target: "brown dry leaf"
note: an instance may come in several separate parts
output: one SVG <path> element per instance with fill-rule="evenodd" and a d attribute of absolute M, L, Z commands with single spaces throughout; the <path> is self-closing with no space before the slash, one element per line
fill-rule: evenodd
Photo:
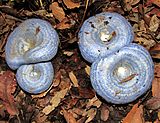
<path fill-rule="evenodd" d="M 153 32 L 156 32 L 159 27 L 160 21 L 157 17 L 156 15 L 153 15 L 150 22 L 149 26 L 149 30 Z"/>
<path fill-rule="evenodd" d="M 160 59 L 160 44 L 158 42 L 155 46 L 150 49 L 150 53 L 153 58 L 157 58 Z"/>
<path fill-rule="evenodd" d="M 78 114 L 77 114 L 71 109 L 69 109 L 68 112 L 71 113 L 74 118 L 78 118 L 79 117 Z"/>
<path fill-rule="evenodd" d="M 67 102 L 65 102 L 66 106 L 67 104 L 66 109 L 70 109 L 74 107 L 78 101 L 80 99 L 76 98 L 72 98 L 72 99 L 67 100 Z"/>
<path fill-rule="evenodd" d="M 145 105 L 148 109 L 150 109 L 155 110 L 160 108 L 160 98 L 154 97 L 153 97 L 147 101 Z"/>
<path fill-rule="evenodd" d="M 138 103 L 134 105 L 131 110 L 127 115 L 122 121 L 122 123 L 144 123 L 143 110 L 143 105 L 140 105 L 138 108 L 139 103 Z"/>
<path fill-rule="evenodd" d="M 59 8 L 58 2 L 54 2 L 50 5 L 50 9 L 52 10 L 52 13 L 56 19 L 57 19 L 61 22 L 65 17 L 65 14 L 62 8 L 60 6 Z"/>
<path fill-rule="evenodd" d="M 79 92 L 79 96 L 83 98 L 93 98 L 95 95 L 95 91 L 91 88 L 85 88 L 79 87 L 78 90 Z"/>
<path fill-rule="evenodd" d="M 92 106 L 96 106 L 98 109 L 100 107 L 102 103 L 97 97 L 96 95 L 95 98 L 94 96 L 91 100 L 90 98 L 89 101 L 86 106 L 86 108 L 90 108 Z"/>
<path fill-rule="evenodd" d="M 142 33 L 142 32 L 146 33 L 147 31 L 146 30 L 145 21 L 143 20 L 142 19 L 139 23 L 139 32 Z M 141 36 L 141 35 L 140 34 L 140 36 Z"/>
<path fill-rule="evenodd" d="M 139 44 L 143 44 L 147 49 L 149 49 L 155 45 L 156 43 L 154 40 L 150 39 L 148 39 L 140 37 L 136 37 L 135 40 L 135 41 L 141 43 Z"/>
<path fill-rule="evenodd" d="M 85 70 L 85 71 L 90 77 L 90 66 L 86 65 Z"/>
<path fill-rule="evenodd" d="M 140 0 L 124 0 L 125 8 L 128 12 L 129 11 L 132 9 L 132 5 L 136 5 L 135 4 L 139 3 Z"/>
<path fill-rule="evenodd" d="M 69 18 L 65 17 L 67 18 L 64 18 L 61 22 L 54 26 L 54 28 L 61 29 L 59 30 L 67 29 L 71 28 L 75 23 L 75 21 L 73 19 Z"/>
<path fill-rule="evenodd" d="M 41 111 L 47 115 L 55 109 L 59 104 L 62 98 L 64 98 L 64 97 L 67 93 L 69 89 L 70 88 L 66 88 L 66 89 L 60 91 L 56 93 L 50 101 L 50 104 L 52 104 L 47 106 Z"/>
<path fill-rule="evenodd" d="M 86 116 L 88 117 L 86 121 L 84 122 L 86 123 L 90 123 L 88 122 L 92 121 L 95 116 L 97 112 L 97 109 L 96 108 L 92 108 L 83 114 L 81 115 Z"/>
<path fill-rule="evenodd" d="M 74 87 L 79 87 L 77 78 L 76 77 L 73 72 L 72 70 L 70 73 L 69 71 L 69 78 L 70 78 L 72 82 Z"/>
<path fill-rule="evenodd" d="M 149 14 L 154 15 L 154 14 L 158 16 L 159 18 L 160 16 L 160 12 L 158 8 L 156 8 L 152 9 L 149 13 Z"/>
<path fill-rule="evenodd" d="M 102 105 L 101 112 L 101 120 L 106 121 L 108 120 L 109 115 L 109 111 L 108 106 L 104 105 Z"/>
<path fill-rule="evenodd" d="M 64 4 L 68 7 L 66 8 L 72 9 L 81 7 L 80 6 L 80 2 L 75 2 L 77 3 L 73 2 L 71 1 L 73 0 L 63 0 Z"/>
<path fill-rule="evenodd" d="M 160 89 L 160 78 L 154 78 L 154 79 L 152 83 L 152 93 L 153 97 L 159 97 L 160 99 L 159 87 Z"/>
<path fill-rule="evenodd" d="M 72 111 L 78 115 L 82 115 L 81 116 L 86 113 L 86 110 L 84 109 L 77 108 L 73 108 Z"/>
<path fill-rule="evenodd" d="M 77 123 L 76 119 L 73 117 L 72 113 L 69 112 L 64 109 L 62 109 L 63 111 L 64 118 L 66 119 L 67 123 Z"/>
<path fill-rule="evenodd" d="M 155 4 L 159 7 L 160 7 L 160 0 L 150 0 L 151 2 Z"/>
<path fill-rule="evenodd" d="M 17 86 L 15 77 L 13 72 L 9 71 L 5 71 L 4 73 L 0 75 L 0 98 L 3 102 L 3 104 L 7 110 L 10 115 L 18 115 L 19 113 L 19 112 L 16 106 L 16 103 L 12 94 L 15 92 L 16 86 Z"/>
<path fill-rule="evenodd" d="M 140 2 L 140 0 L 126 0 L 127 4 L 130 3 L 132 5 L 134 5 Z"/>
<path fill-rule="evenodd" d="M 47 117 L 44 113 L 40 112 L 36 115 L 35 116 L 34 121 L 35 119 L 36 123 L 46 123 L 47 121 L 46 122 L 48 115 Z"/>
<path fill-rule="evenodd" d="M 160 63 L 158 63 L 156 64 L 155 62 L 154 67 L 155 77 L 160 78 Z"/>

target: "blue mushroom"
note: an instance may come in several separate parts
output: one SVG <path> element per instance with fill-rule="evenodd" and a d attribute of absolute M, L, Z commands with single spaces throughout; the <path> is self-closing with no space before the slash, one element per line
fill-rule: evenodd
<path fill-rule="evenodd" d="M 22 65 L 26 64 L 35 63 L 51 60 L 56 54 L 58 49 L 59 39 L 58 35 L 54 28 L 52 28 L 51 24 L 46 21 L 39 19 L 29 19 L 21 23 L 9 36 L 6 45 L 5 49 L 6 55 L 6 60 L 9 67 L 14 70 L 18 68 Z"/>
<path fill-rule="evenodd" d="M 16 75 L 16 77 L 18 81 L 17 81 L 21 88 L 27 92 L 34 94 L 40 93 L 46 90 L 51 86 L 53 79 L 54 72 L 53 67 L 51 62 L 47 62 L 45 63 L 40 63 L 27 65 L 23 65 L 18 68 Z"/>
<path fill-rule="evenodd" d="M 151 57 L 147 50 L 141 46 L 137 44 L 132 43 L 128 45 L 115 52 L 110 55 L 103 58 L 98 59 L 92 64 L 91 69 L 91 75 L 90 77 L 93 87 L 99 95 L 103 97 L 106 101 L 116 104 L 123 104 L 128 103 L 133 101 L 139 97 L 147 91 L 151 86 L 152 81 L 154 77 L 154 65 Z"/>
<path fill-rule="evenodd" d="M 57 32 L 53 29 L 51 24 L 49 22 L 39 19 L 28 19 L 22 23 L 16 28 L 14 30 L 9 36 L 5 47 L 6 59 L 6 61 L 9 67 L 14 70 L 18 69 L 17 71 L 16 78 L 18 83 L 23 90 L 30 93 L 37 94 L 42 92 L 48 89 L 52 83 L 54 72 L 51 62 L 47 62 L 50 60 L 56 55 L 58 49 L 59 39 Z"/>
<path fill-rule="evenodd" d="M 99 14 L 98 14 L 87 19 L 83 24 L 80 30 L 78 35 L 79 39 L 79 45 L 80 51 L 84 59 L 91 63 L 93 63 L 97 58 L 101 58 L 110 54 L 118 50 L 126 45 L 127 45 L 133 41 L 134 35 L 132 28 L 130 24 L 124 17 L 119 14 L 115 13 L 104 12 Z"/>

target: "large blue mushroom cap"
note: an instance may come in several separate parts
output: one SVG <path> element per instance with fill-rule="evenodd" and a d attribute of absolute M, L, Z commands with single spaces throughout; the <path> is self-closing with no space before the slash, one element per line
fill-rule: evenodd
<path fill-rule="evenodd" d="M 147 91 L 151 86 L 152 81 L 154 77 L 154 65 L 151 57 L 147 50 L 141 46 L 137 44 L 132 43 L 122 48 L 118 51 L 106 57 L 99 59 L 98 59 L 92 64 L 91 71 L 91 75 L 90 77 L 93 87 L 99 95 L 103 97 L 106 101 L 116 104 L 123 104 L 131 102 L 135 100 Z"/>

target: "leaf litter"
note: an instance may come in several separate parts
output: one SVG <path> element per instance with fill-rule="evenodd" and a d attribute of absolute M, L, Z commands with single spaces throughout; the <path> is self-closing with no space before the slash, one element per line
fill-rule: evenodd
<path fill-rule="evenodd" d="M 1 12 L 0 21 L 0 58 L 0 70 L 4 71 L 0 74 L 1 88 L 0 98 L 2 102 L 0 105 L 0 113 L 3 118 L 7 120 L 7 115 L 5 111 L 6 110 L 10 116 L 19 115 L 22 122 L 29 121 L 42 123 L 45 122 L 79 123 L 98 122 L 116 122 L 131 123 L 138 122 L 136 123 L 153 122 L 158 123 L 160 119 L 160 96 L 159 92 L 160 80 L 160 66 L 159 62 L 160 58 L 160 48 L 159 41 L 160 37 L 159 30 L 160 23 L 159 0 L 149 0 L 145 1 L 135 0 L 125 0 L 121 1 L 113 0 L 106 0 L 105 2 L 101 0 L 97 1 L 95 0 L 91 1 L 87 0 L 86 1 L 78 0 L 63 0 L 53 1 L 52 3 L 45 1 L 35 2 L 31 4 L 29 1 L 25 1 L 27 8 L 24 8 L 22 1 L 21 6 L 17 6 L 17 0 L 15 0 L 10 3 L 0 2 L 4 7 L 0 7 Z M 148 49 L 154 61 L 155 67 L 155 77 L 152 84 L 151 95 L 141 102 L 141 99 L 137 99 L 136 101 L 129 104 L 117 106 L 112 104 L 109 104 L 98 96 L 96 94 L 91 85 L 89 77 L 91 65 L 82 59 L 78 50 L 77 43 L 78 39 L 77 36 L 80 26 L 86 18 L 92 16 L 92 13 L 98 13 L 104 11 L 117 12 L 121 14 L 130 21 L 133 27 L 135 35 L 134 42 L 142 45 Z M 41 18 L 50 22 L 57 31 L 60 37 L 60 42 L 59 51 L 55 58 L 52 61 L 55 71 L 55 77 L 52 86 L 44 93 L 37 95 L 32 95 L 22 92 L 18 87 L 14 76 L 14 72 L 9 71 L 5 61 L 5 51 L 4 49 L 7 38 L 11 31 L 22 21 L 29 18 Z M 25 117 L 26 109 L 21 107 L 27 107 L 28 115 L 32 115 Z M 152 112 L 157 116 L 152 118 Z M 127 80 L 133 78 L 128 76 Z M 16 122 L 12 116 L 10 118 Z M 150 119 L 144 116 L 151 117 Z M 9 11 L 11 10 L 17 10 L 15 11 Z"/>

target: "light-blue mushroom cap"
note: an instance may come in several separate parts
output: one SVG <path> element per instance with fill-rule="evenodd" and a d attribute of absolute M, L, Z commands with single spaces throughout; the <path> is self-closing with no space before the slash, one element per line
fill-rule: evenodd
<path fill-rule="evenodd" d="M 104 12 L 99 14 L 98 14 L 87 19 L 83 24 L 80 30 L 78 35 L 79 39 L 79 46 L 81 54 L 85 60 L 86 60 L 91 63 L 93 63 L 97 58 L 101 58 L 110 54 L 111 54 L 116 51 L 132 42 L 134 38 L 134 35 L 133 30 L 130 24 L 124 17 L 117 13 Z"/>
<path fill-rule="evenodd" d="M 92 64 L 91 71 L 90 79 L 93 87 L 99 95 L 103 97 L 106 101 L 116 104 L 123 104 L 131 102 L 135 100 L 147 91 L 151 86 L 152 81 L 154 77 L 154 65 L 151 57 L 147 50 L 143 47 L 137 44 L 132 43 L 126 46 L 125 46 L 118 51 L 106 57 L 99 59 L 98 59 Z"/>
<path fill-rule="evenodd" d="M 52 28 L 51 24 L 48 22 L 44 20 L 38 19 L 28 19 L 22 23 L 16 28 L 14 30 L 9 36 L 6 45 L 5 50 L 6 56 L 6 60 L 9 67 L 14 70 L 20 67 L 21 65 L 33 63 L 37 63 L 39 62 L 51 60 L 56 54 L 58 49 L 59 39 L 58 35 L 54 28 Z"/>
<path fill-rule="evenodd" d="M 53 67 L 51 62 L 47 62 L 43 63 L 40 63 L 27 65 L 23 65 L 18 68 L 16 75 L 17 81 L 20 87 L 25 91 L 29 93 L 36 94 L 40 93 L 47 90 L 51 85 L 52 84 L 54 72 Z"/>

